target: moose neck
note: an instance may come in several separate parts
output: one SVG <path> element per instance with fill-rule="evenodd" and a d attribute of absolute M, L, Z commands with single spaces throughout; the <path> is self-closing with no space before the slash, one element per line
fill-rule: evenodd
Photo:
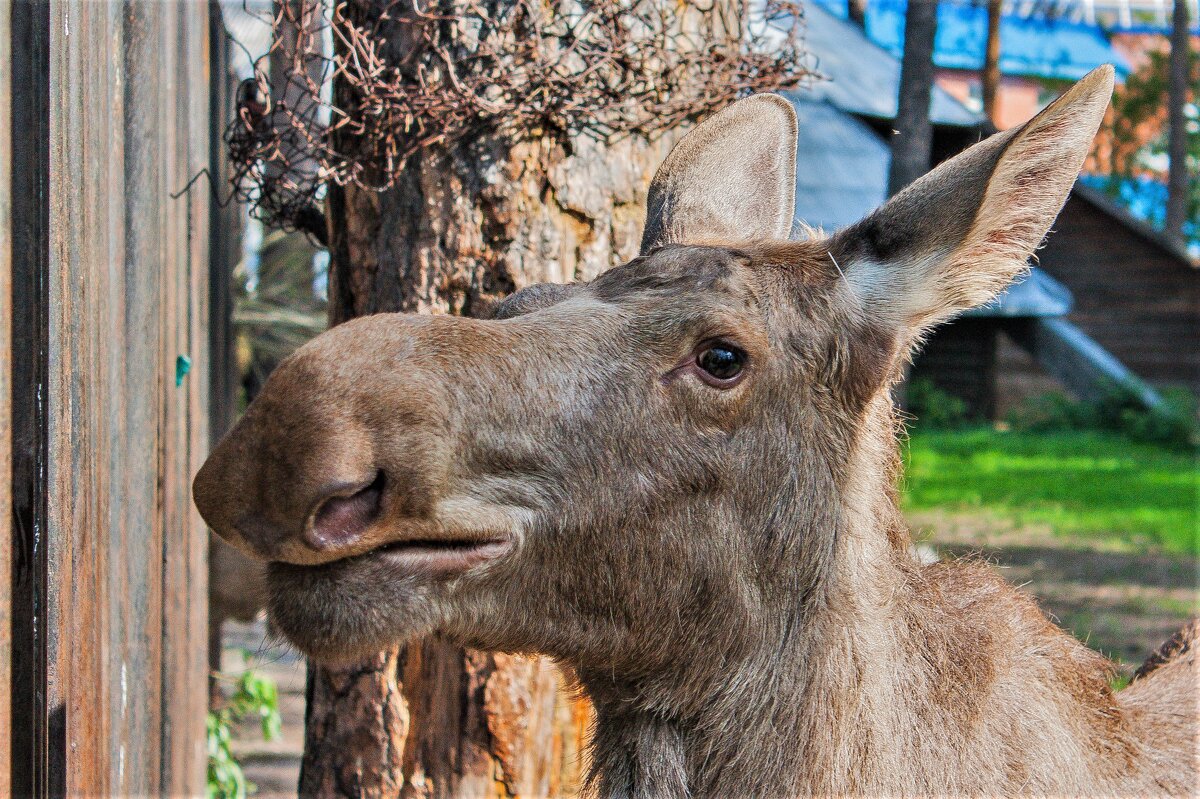
<path fill-rule="evenodd" d="M 883 743 L 890 732 L 877 724 L 897 715 L 894 705 L 905 694 L 894 685 L 906 659 L 903 614 L 894 611 L 910 592 L 912 567 L 891 486 L 894 477 L 895 443 L 889 403 L 886 412 L 869 414 L 870 422 L 855 441 L 847 473 L 855 476 L 852 483 L 842 485 L 831 517 L 838 546 L 834 563 L 815 592 L 780 604 L 765 625 L 760 647 L 731 663 L 717 655 L 680 657 L 678 671 L 627 684 L 602 673 L 580 675 L 597 708 L 598 722 L 594 744 L 596 793 L 601 797 L 646 796 L 800 795 L 843 792 L 852 788 L 853 767 L 876 742 Z"/>

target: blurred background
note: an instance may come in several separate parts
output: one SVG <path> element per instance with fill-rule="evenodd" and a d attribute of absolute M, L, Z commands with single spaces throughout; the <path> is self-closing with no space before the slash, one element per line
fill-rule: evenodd
<path fill-rule="evenodd" d="M 402 785 L 432 797 L 568 795 L 578 787 L 589 711 L 548 663 L 465 651 L 437 639 L 385 654 L 353 679 L 310 667 L 269 631 L 261 569 L 207 534 L 188 503 L 188 477 L 285 356 L 332 323 L 381 310 L 480 315 L 505 294 L 535 282 L 587 280 L 636 254 L 648 180 L 670 145 L 695 121 L 749 91 L 781 91 L 799 114 L 796 235 L 832 232 L 859 219 L 927 170 L 994 132 L 1023 123 L 1097 65 L 1113 64 L 1119 85 L 1083 173 L 1028 274 L 994 301 L 937 329 L 896 391 L 908 422 L 902 502 L 924 560 L 979 555 L 1037 597 L 1056 622 L 1115 661 L 1119 688 L 1152 650 L 1200 611 L 1200 471 L 1197 460 L 1200 374 L 1200 16 L 1196 0 L 828 0 L 685 3 L 394 2 L 390 0 L 236 0 L 44 6 L 0 0 L 0 37 L 14 44 L 12 63 L 1 72 L 5 242 L 0 384 L 13 425 L 0 441 L 14 526 L 3 570 L 12 574 L 0 635 L 12 643 L 0 738 L 11 739 L 11 792 L 197 793 L 213 796 L 398 795 Z M 411 705 L 459 722 L 391 730 L 379 719 L 407 717 Z"/>

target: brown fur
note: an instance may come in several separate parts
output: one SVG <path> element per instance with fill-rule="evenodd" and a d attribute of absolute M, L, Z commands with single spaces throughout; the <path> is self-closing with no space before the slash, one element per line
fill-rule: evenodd
<path fill-rule="evenodd" d="M 270 563 L 273 621 L 316 658 L 348 659 L 408 637 L 439 631 L 474 647 L 551 655 L 572 669 L 597 708 L 592 791 L 601 796 L 1183 795 L 1196 791 L 1195 654 L 1170 662 L 1119 695 L 1110 690 L 1111 664 L 1051 624 L 1032 601 L 977 562 L 918 564 L 897 506 L 897 422 L 889 391 L 913 345 L 933 323 L 991 296 L 1023 268 L 1060 205 L 1106 102 L 1112 74 L 1101 70 L 1029 124 L 946 164 L 867 220 L 827 241 L 776 242 L 792 213 L 775 200 L 788 193 L 795 124 L 778 101 L 751 97 L 700 127 L 656 176 L 646 254 L 583 285 L 522 292 L 502 305 L 493 320 L 387 315 L 352 321 L 321 336 L 284 363 L 195 480 L 196 503 L 214 530 Z M 405 541 L 503 542 L 506 551 L 439 576 L 399 568 L 384 547 Z M 744 380 L 724 389 L 702 381 L 693 355 L 713 338 L 732 342 L 748 354 Z M 736 163 L 774 165 L 738 176 L 721 169 L 721 154 L 737 152 Z M 344 525 L 322 528 L 323 508 L 342 508 Z M 770 202 L 746 201 L 758 189 Z"/>

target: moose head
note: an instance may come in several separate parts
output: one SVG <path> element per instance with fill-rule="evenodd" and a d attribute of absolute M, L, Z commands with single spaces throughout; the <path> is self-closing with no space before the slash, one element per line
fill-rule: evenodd
<path fill-rule="evenodd" d="M 930 327 L 991 298 L 1023 270 L 1066 198 L 1108 103 L 1113 71 L 1101 67 L 1022 127 L 993 136 L 933 170 L 862 221 L 831 236 L 792 241 L 797 118 L 788 102 L 763 94 L 737 102 L 686 134 L 658 171 L 649 190 L 647 223 L 639 257 L 586 283 L 527 287 L 504 301 L 491 319 L 385 314 L 349 321 L 319 336 L 283 362 L 197 475 L 193 495 L 204 518 L 225 540 L 269 564 L 271 613 L 280 631 L 318 659 L 346 660 L 436 629 L 477 648 L 546 653 L 588 674 L 607 674 L 623 687 L 683 680 L 682 662 L 731 664 L 783 651 L 817 610 L 870 599 L 882 564 L 905 558 L 908 542 L 893 500 L 897 458 L 890 388 L 914 347 Z"/>

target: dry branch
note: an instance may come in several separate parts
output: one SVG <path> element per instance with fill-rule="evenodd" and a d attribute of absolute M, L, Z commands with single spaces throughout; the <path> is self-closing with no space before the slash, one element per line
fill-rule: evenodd
<path fill-rule="evenodd" d="M 269 225 L 306 231 L 324 240 L 320 201 L 329 182 L 382 191 L 392 186 L 411 155 L 434 144 L 446 149 L 471 137 L 498 134 L 514 137 L 587 135 L 606 142 L 629 134 L 650 137 L 703 116 L 747 93 L 790 89 L 811 74 L 799 44 L 803 15 L 799 2 L 767 0 L 740 14 L 717 2 L 707 9 L 655 0 L 576 2 L 449 0 L 427 4 L 405 0 L 294 0 L 275 4 L 272 49 L 255 63 L 255 77 L 241 86 L 237 115 L 224 134 L 236 170 L 233 181 L 237 194 Z M 353 133 L 354 152 L 339 148 L 334 131 Z M 275 77 L 268 67 L 274 55 Z"/>

